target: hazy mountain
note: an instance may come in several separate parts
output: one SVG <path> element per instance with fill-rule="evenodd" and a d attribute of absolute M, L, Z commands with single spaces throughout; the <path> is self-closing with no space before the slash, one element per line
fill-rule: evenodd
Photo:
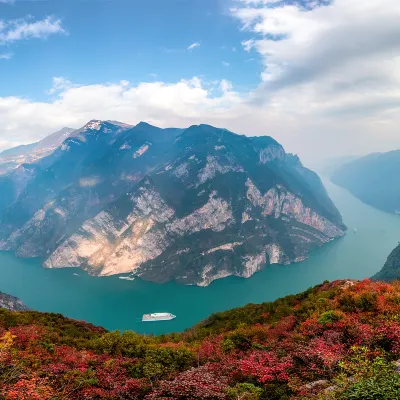
<path fill-rule="evenodd" d="M 345 164 L 336 171 L 331 178 L 333 182 L 347 189 L 354 195 L 364 202 L 379 209 L 392 213 L 400 211 L 400 150 L 386 153 L 377 153 L 366 156 Z"/>
<path fill-rule="evenodd" d="M 46 137 L 40 141 L 32 144 L 18 146 L 4 151 L 0 153 L 0 174 L 6 173 L 24 163 L 32 163 L 48 155 L 56 149 L 74 130 L 74 129 L 66 127 Z"/>
<path fill-rule="evenodd" d="M 20 257 L 43 257 L 45 266 L 50 268 L 81 267 L 96 275 L 108 275 L 132 272 L 144 279 L 160 282 L 172 280 L 189 284 L 206 285 L 217 278 L 233 275 L 248 277 L 268 264 L 284 264 L 305 259 L 310 250 L 344 234 L 345 227 L 339 213 L 329 198 L 318 176 L 303 166 L 297 156 L 289 155 L 273 138 L 240 136 L 226 130 L 205 125 L 193 126 L 187 129 L 162 129 L 143 123 L 130 129 L 110 121 L 92 121 L 80 130 L 76 131 L 55 151 L 35 164 L 25 165 L 0 180 L 0 190 L 5 193 L 0 203 L 0 249 L 13 251 Z"/>

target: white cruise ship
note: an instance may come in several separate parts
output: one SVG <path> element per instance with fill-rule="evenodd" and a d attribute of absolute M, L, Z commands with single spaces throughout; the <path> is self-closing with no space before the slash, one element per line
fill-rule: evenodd
<path fill-rule="evenodd" d="M 151 314 L 144 314 L 141 321 L 146 322 L 165 321 L 174 319 L 176 316 L 170 313 L 153 313 Z"/>

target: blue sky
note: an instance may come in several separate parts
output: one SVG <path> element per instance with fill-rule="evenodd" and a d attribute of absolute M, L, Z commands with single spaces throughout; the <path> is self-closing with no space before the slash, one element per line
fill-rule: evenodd
<path fill-rule="evenodd" d="M 308 162 L 341 155 L 385 151 L 400 147 L 400 0 L 0 0 L 0 149 L 37 140 L 65 126 L 78 128 L 91 119 L 112 119 L 134 124 L 142 120 L 161 126 L 187 127 L 192 124 L 207 123 L 249 135 L 271 135 L 283 144 L 288 151 L 297 153 Z"/>
<path fill-rule="evenodd" d="M 45 88 L 50 87 L 52 77 L 63 76 L 76 83 L 91 84 L 101 82 L 115 82 L 123 79 L 135 83 L 157 79 L 168 82 L 200 76 L 210 80 L 227 79 L 233 81 L 247 91 L 258 84 L 262 66 L 259 59 L 252 58 L 241 46 L 241 41 L 250 35 L 239 30 L 239 22 L 229 15 L 230 2 L 221 0 L 59 0 L 25 1 L 20 0 L 11 5 L 0 4 L 0 14 L 2 19 L 10 20 L 32 16 L 32 22 L 51 16 L 61 20 L 66 33 L 50 35 L 46 40 L 30 39 L 0 47 L 0 53 L 13 53 L 11 60 L 0 62 L 0 72 L 3 77 L 0 88 L 0 96 L 18 95 L 44 99 L 46 95 Z M 195 43 L 201 44 L 190 52 L 187 48 Z"/>

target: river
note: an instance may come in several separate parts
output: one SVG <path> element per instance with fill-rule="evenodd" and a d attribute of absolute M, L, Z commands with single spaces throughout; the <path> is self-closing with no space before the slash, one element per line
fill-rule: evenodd
<path fill-rule="evenodd" d="M 39 261 L 18 259 L 9 253 L 0 253 L 0 291 L 18 296 L 27 305 L 34 310 L 60 313 L 75 319 L 84 320 L 111 330 L 120 330 L 131 329 L 141 333 L 150 333 L 159 334 L 174 331 L 181 331 L 200 321 L 213 313 L 248 304 L 274 300 L 285 295 L 297 293 L 326 280 L 345 279 L 361 279 L 372 276 L 382 267 L 387 257 L 400 240 L 400 216 L 387 214 L 362 203 L 345 190 L 325 181 L 329 194 L 342 214 L 349 231 L 346 236 L 314 251 L 306 261 L 288 266 L 277 266 L 269 267 L 248 279 L 232 277 L 216 281 L 206 288 L 179 285 L 174 283 L 160 285 L 139 280 L 127 281 L 114 277 L 99 278 L 90 276 L 78 269 L 47 270 L 41 267 Z M 150 312 L 171 312 L 178 316 L 174 321 L 151 323 L 142 323 L 140 319 L 141 315 Z"/>

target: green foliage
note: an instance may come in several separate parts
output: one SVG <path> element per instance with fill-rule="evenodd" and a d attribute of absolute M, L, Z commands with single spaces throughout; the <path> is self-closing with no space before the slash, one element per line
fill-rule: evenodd
<path fill-rule="evenodd" d="M 325 312 L 318 318 L 318 322 L 323 325 L 332 324 L 335 322 L 339 321 L 342 317 L 342 315 L 338 313 L 338 312 L 334 310 L 330 310 L 330 311 Z"/>
<path fill-rule="evenodd" d="M 101 353 L 107 353 L 113 355 L 122 355 L 132 357 L 141 357 L 145 352 L 145 347 L 152 343 L 151 337 L 143 336 L 131 331 L 126 331 L 121 334 L 120 331 L 104 333 L 103 335 L 92 340 L 90 346 Z"/>
<path fill-rule="evenodd" d="M 400 375 L 395 369 L 393 365 L 389 364 L 384 358 L 376 358 L 371 364 L 367 366 L 366 370 L 360 372 L 362 376 L 358 382 L 352 385 L 342 394 L 341 398 L 344 400 L 396 400 L 400 399 Z"/>
<path fill-rule="evenodd" d="M 347 294 L 341 297 L 340 302 L 340 306 L 343 311 L 348 312 L 372 312 L 376 310 L 377 300 L 378 294 L 373 292 L 368 293 L 364 293 L 359 296 L 354 296 Z"/>
<path fill-rule="evenodd" d="M 229 399 L 236 400 L 259 400 L 263 393 L 263 389 L 254 385 L 250 383 L 239 383 L 233 388 L 227 389 L 227 395 Z"/>
<path fill-rule="evenodd" d="M 194 365 L 195 357 L 190 351 L 183 347 L 178 348 L 158 347 L 150 347 L 144 350 L 143 358 L 137 363 L 133 364 L 128 367 L 130 372 L 133 377 L 140 378 L 144 377 L 152 380 L 166 378 L 174 372 L 187 370 L 190 366 Z"/>

